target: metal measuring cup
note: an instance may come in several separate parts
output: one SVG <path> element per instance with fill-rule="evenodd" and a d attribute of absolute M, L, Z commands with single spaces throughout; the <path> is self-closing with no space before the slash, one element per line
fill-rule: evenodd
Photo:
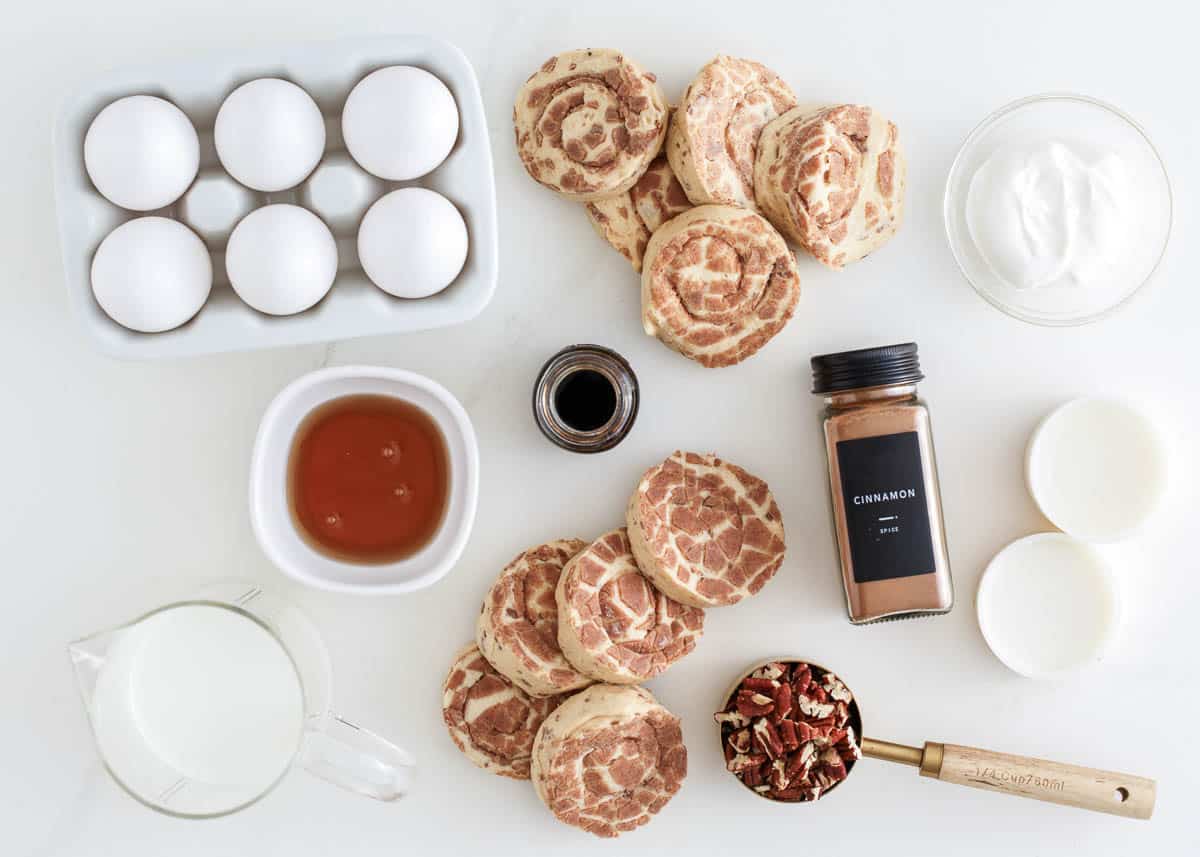
<path fill-rule="evenodd" d="M 1137 819 L 1148 819 L 1152 814 L 1156 797 L 1156 781 L 1143 777 L 959 745 L 926 741 L 922 747 L 915 747 L 861 736 L 859 746 L 862 756 L 919 768 L 920 775 L 950 783 Z M 778 657 L 761 660 L 744 670 L 723 695 L 721 711 L 728 709 L 744 679 L 769 664 L 808 664 L 814 671 L 832 672 L 819 664 L 797 657 Z M 849 722 L 856 735 L 863 736 L 858 697 L 851 691 Z M 746 786 L 754 795 L 773 800 L 769 796 Z M 836 788 L 837 784 L 819 793 L 818 799 Z M 856 765 L 846 764 L 848 779 Z M 718 733 L 724 744 L 723 727 L 718 723 Z"/>

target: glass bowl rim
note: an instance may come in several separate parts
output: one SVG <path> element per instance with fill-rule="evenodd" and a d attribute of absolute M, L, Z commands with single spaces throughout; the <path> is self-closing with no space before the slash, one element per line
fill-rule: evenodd
<path fill-rule="evenodd" d="M 1169 174 L 1162 156 L 1145 130 L 1129 115 L 1109 102 L 1091 96 L 1065 91 L 1048 91 L 1023 97 L 1007 103 L 987 115 L 970 130 L 958 148 L 947 175 L 943 196 L 943 225 L 946 239 L 960 274 L 985 301 L 1009 316 L 1023 322 L 1046 327 L 1077 327 L 1109 317 L 1127 305 L 1156 275 L 1166 254 L 1174 226 L 1174 194 Z M 1166 227 L 1159 253 L 1144 278 L 1120 300 L 1107 308 L 1087 315 L 1063 319 L 1044 318 L 1006 305 L 990 294 L 969 275 L 952 232 L 952 190 L 967 154 L 983 135 L 1002 119 L 1028 106 L 1051 101 L 1067 101 L 1099 108 L 1125 123 L 1142 139 L 1161 171 L 1166 191 Z"/>

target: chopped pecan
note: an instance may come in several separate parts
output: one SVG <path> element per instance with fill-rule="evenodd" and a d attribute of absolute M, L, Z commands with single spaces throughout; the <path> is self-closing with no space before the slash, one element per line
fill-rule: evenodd
<path fill-rule="evenodd" d="M 714 719 L 718 724 L 725 725 L 727 724 L 738 729 L 749 726 L 750 722 L 750 718 L 736 711 L 719 712 L 714 715 Z"/>
<path fill-rule="evenodd" d="M 751 677 L 745 679 L 742 683 L 742 689 L 754 691 L 768 695 L 773 695 L 779 684 L 777 681 L 771 679 Z"/>
<path fill-rule="evenodd" d="M 761 771 L 761 766 L 755 766 L 744 771 L 742 778 L 744 784 L 751 787 L 760 786 L 764 784 L 764 777 Z"/>
<path fill-rule="evenodd" d="M 773 700 L 769 697 L 748 689 L 738 690 L 736 701 L 737 711 L 748 717 L 754 717 L 769 714 L 774 708 Z"/>
<path fill-rule="evenodd" d="M 805 665 L 797 669 L 793 673 L 792 679 L 793 689 L 797 695 L 805 692 L 810 685 L 812 680 L 811 670 Z"/>
<path fill-rule="evenodd" d="M 779 685 L 775 688 L 773 699 L 775 709 L 772 716 L 776 723 L 778 723 L 791 716 L 793 709 L 793 696 L 791 686 L 785 683 Z"/>
<path fill-rule="evenodd" d="M 732 759 L 727 762 L 727 770 L 736 773 L 743 772 L 760 767 L 764 762 L 768 761 L 766 755 L 755 753 L 753 754 L 736 754 Z"/>
<path fill-rule="evenodd" d="M 784 753 L 784 746 L 778 731 L 772 721 L 764 717 L 755 720 L 752 729 L 758 747 L 773 760 Z"/>
<path fill-rule="evenodd" d="M 852 700 L 852 696 L 846 686 L 836 676 L 827 672 L 823 686 L 824 690 L 828 693 L 831 698 L 837 701 L 848 703 Z"/>
<path fill-rule="evenodd" d="M 834 704 L 825 704 L 811 697 L 802 694 L 796 697 L 795 701 L 797 706 L 801 712 L 810 717 L 820 719 L 830 717 L 835 710 Z"/>
<path fill-rule="evenodd" d="M 844 763 L 849 764 L 861 758 L 861 749 L 857 741 L 852 727 L 847 725 L 845 737 L 835 745 Z"/>
<path fill-rule="evenodd" d="M 782 720 L 778 725 L 778 730 L 785 750 L 790 751 L 796 750 L 800 744 L 797 732 L 796 724 L 791 720 Z"/>
<path fill-rule="evenodd" d="M 787 789 L 790 783 L 790 778 L 786 772 L 786 765 L 784 759 L 776 759 L 771 766 L 769 781 L 772 788 L 775 792 Z"/>
<path fill-rule="evenodd" d="M 752 673 L 750 678 L 764 678 L 772 680 L 778 679 L 786 673 L 787 669 L 787 665 L 777 662 L 773 662 L 765 665 Z"/>

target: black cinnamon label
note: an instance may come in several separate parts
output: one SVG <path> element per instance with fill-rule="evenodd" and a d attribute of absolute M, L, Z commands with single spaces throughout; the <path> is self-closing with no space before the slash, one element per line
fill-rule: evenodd
<path fill-rule="evenodd" d="M 935 572 L 935 562 L 918 432 L 902 433 L 840 441 L 836 445 L 843 503 L 854 578 L 858 584 Z"/>

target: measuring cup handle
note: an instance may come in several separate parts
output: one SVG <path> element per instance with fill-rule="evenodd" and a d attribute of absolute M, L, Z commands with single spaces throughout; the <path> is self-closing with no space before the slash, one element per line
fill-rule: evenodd
<path fill-rule="evenodd" d="M 300 764 L 311 773 L 331 783 L 381 801 L 393 801 L 405 796 L 409 788 L 414 762 L 407 751 L 331 712 L 307 730 L 299 757 Z"/>
<path fill-rule="evenodd" d="M 925 757 L 931 764 L 922 764 L 922 773 L 947 782 L 1137 819 L 1148 819 L 1153 812 L 1156 796 L 1155 780 L 1126 774 L 1001 753 L 971 747 L 930 743 L 926 744 Z M 939 746 L 941 750 L 940 766 L 935 764 Z"/>

